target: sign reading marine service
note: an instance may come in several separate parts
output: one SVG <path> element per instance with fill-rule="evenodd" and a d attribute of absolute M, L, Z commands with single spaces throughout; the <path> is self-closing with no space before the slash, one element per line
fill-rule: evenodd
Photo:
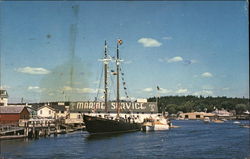
<path fill-rule="evenodd" d="M 144 112 L 145 113 L 158 113 L 158 110 L 156 102 L 145 102 L 147 103 L 141 102 L 120 102 L 120 112 L 123 113 L 135 113 L 139 112 L 140 113 Z M 73 112 L 105 112 L 105 103 L 103 102 L 95 102 L 87 101 L 85 102 L 71 102 L 70 105 L 70 111 Z M 107 112 L 114 113 L 116 113 L 117 109 L 117 102 L 108 102 L 107 107 Z"/>

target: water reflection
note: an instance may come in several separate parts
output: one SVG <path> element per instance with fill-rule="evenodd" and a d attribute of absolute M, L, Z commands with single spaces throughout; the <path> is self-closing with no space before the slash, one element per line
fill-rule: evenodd
<path fill-rule="evenodd" d="M 101 134 L 88 134 L 85 138 L 86 141 L 92 141 L 99 140 L 108 139 L 115 138 L 126 135 L 128 133 L 105 133 Z M 130 134 L 132 133 L 134 132 L 130 132 Z"/>

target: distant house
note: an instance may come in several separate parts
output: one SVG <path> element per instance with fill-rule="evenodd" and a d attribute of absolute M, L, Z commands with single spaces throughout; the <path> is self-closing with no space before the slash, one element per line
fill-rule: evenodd
<path fill-rule="evenodd" d="M 30 114 L 30 118 L 34 118 L 37 117 L 37 110 L 35 108 L 31 107 L 27 107 L 28 110 Z"/>
<path fill-rule="evenodd" d="M 229 112 L 228 111 L 223 109 L 221 110 L 216 109 L 213 113 L 212 111 L 212 113 L 219 117 L 229 117 L 233 116 L 233 113 Z"/>
<path fill-rule="evenodd" d="M 178 117 L 180 118 L 178 119 L 204 119 L 206 117 L 212 117 L 216 114 L 201 112 L 192 112 L 188 113 L 180 113 Z"/>
<path fill-rule="evenodd" d="M 37 115 L 38 117 L 47 118 L 57 119 L 60 118 L 66 118 L 67 112 L 65 106 L 55 105 L 45 105 L 43 106 L 38 108 L 37 111 Z"/>
<path fill-rule="evenodd" d="M 18 123 L 20 119 L 29 119 L 30 114 L 29 113 L 28 109 L 26 107 L 20 106 L 7 106 L 3 107 L 0 107 L 0 124 L 16 124 Z"/>

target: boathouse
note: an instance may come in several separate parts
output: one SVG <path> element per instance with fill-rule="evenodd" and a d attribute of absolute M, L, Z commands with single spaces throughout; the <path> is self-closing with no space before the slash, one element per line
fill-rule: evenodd
<path fill-rule="evenodd" d="M 180 119 L 192 119 L 190 120 L 195 119 L 204 119 L 206 117 L 212 117 L 216 115 L 212 113 L 198 112 L 190 112 L 188 113 L 180 113 L 178 117 Z"/>
<path fill-rule="evenodd" d="M 20 119 L 29 119 L 30 114 L 29 113 L 28 109 L 26 107 L 20 106 L 6 106 L 4 107 L 0 107 L 0 124 L 18 124 Z"/>

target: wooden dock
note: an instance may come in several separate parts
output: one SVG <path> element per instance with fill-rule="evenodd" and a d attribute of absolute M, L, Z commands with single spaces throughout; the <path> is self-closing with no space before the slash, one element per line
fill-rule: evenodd
<path fill-rule="evenodd" d="M 6 136 L 0 136 L 0 140 L 4 140 L 17 139 L 26 138 L 29 136 L 23 135 L 10 135 Z"/>

